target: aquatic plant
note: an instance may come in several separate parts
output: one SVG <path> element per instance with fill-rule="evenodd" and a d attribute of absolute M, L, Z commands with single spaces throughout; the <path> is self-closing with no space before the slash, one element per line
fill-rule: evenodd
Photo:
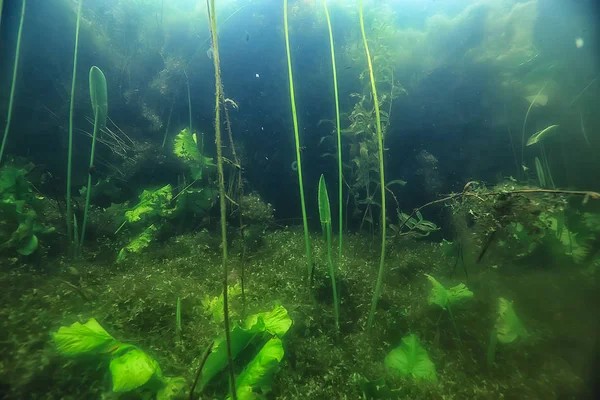
<path fill-rule="evenodd" d="M 292 321 L 289 317 L 286 309 L 279 305 L 269 312 L 254 314 L 248 317 L 240 324 L 234 323 L 231 332 L 231 357 L 235 358 L 246 348 L 251 344 L 259 343 L 268 338 L 272 340 L 277 338 L 278 349 L 281 345 L 281 340 L 292 325 Z M 222 371 L 228 364 L 228 351 L 226 347 L 226 339 L 224 335 L 220 335 L 214 342 L 212 353 L 207 358 L 202 375 L 199 382 L 199 388 L 201 392 L 218 373 Z M 252 386 L 265 392 L 269 389 L 267 379 L 251 379 L 251 375 L 256 375 L 257 371 L 251 372 L 256 364 L 264 364 L 259 361 L 265 357 L 265 352 L 261 356 L 257 355 L 246 368 L 239 377 L 240 383 L 236 383 L 237 398 L 247 399 L 247 386 Z M 258 373 L 257 378 L 271 376 L 276 367 L 272 360 L 263 365 L 266 367 L 264 373 Z M 281 352 L 277 351 L 277 365 L 283 356 L 283 348 Z M 273 342 L 267 348 L 274 346 Z"/>
<path fill-rule="evenodd" d="M 207 2 L 207 11 L 209 16 L 211 37 L 214 53 L 213 59 L 215 72 L 215 130 L 217 153 L 218 182 L 219 188 L 221 236 L 223 279 L 223 302 L 225 335 L 226 339 L 227 357 L 229 368 L 230 383 L 232 390 L 232 394 L 233 400 L 237 400 L 234 368 L 231 345 L 229 321 L 228 298 L 228 264 L 227 242 L 226 233 L 227 229 L 224 179 L 221 131 L 221 122 L 220 111 L 222 95 L 222 85 L 220 71 L 220 61 L 215 10 L 215 0 L 210 0 L 210 3 Z"/>
<path fill-rule="evenodd" d="M 332 260 L 331 249 L 331 220 L 330 205 L 325 180 L 322 174 L 319 181 L 318 199 L 319 213 L 322 228 L 327 244 L 327 258 L 329 266 L 332 285 L 336 328 L 339 332 L 339 303 L 336 283 L 335 274 L 335 267 Z"/>
<path fill-rule="evenodd" d="M 385 365 L 387 369 L 400 376 L 410 376 L 416 380 L 429 381 L 433 382 L 437 381 L 436 369 L 434 364 L 430 359 L 426 350 L 422 347 L 418 338 L 415 334 L 411 334 L 402 338 L 402 344 L 390 352 L 385 358 Z"/>
<path fill-rule="evenodd" d="M 428 236 L 433 232 L 438 231 L 440 228 L 434 223 L 430 221 L 424 220 L 422 215 L 418 210 L 415 214 L 417 218 L 411 216 L 402 212 L 398 208 L 397 213 L 399 224 L 390 224 L 390 228 L 394 231 L 396 237 L 408 236 L 417 237 L 424 237 Z M 408 232 L 403 232 L 404 227 L 408 229 Z"/>
<path fill-rule="evenodd" d="M 94 115 L 94 128 L 91 145 L 87 187 L 86 198 L 83 221 L 81 232 L 81 237 L 76 246 L 78 254 L 80 253 L 84 242 L 86 228 L 90 201 L 92 180 L 92 171 L 94 167 L 95 147 L 97 134 L 99 130 L 106 126 L 108 108 L 107 99 L 107 88 L 105 76 L 98 67 L 94 66 L 90 68 L 89 77 L 90 98 Z"/>
<path fill-rule="evenodd" d="M 10 128 L 11 123 L 15 91 L 17 76 L 20 54 L 20 50 L 22 34 L 26 5 L 26 0 L 22 0 L 22 4 L 20 20 L 18 31 L 14 62 L 11 87 L 9 99 L 8 112 L 2 142 L 0 146 L 0 166 L 1 164 Z M 0 14 L 0 20 L 1 18 L 1 12 Z"/>
<path fill-rule="evenodd" d="M 460 336 L 451 307 L 462 302 L 472 299 L 473 293 L 465 285 L 461 283 L 451 288 L 447 289 L 432 276 L 428 274 L 425 274 L 428 279 L 432 284 L 432 287 L 428 299 L 428 303 L 437 305 L 444 310 L 447 310 L 460 342 Z"/>
<path fill-rule="evenodd" d="M 526 146 L 530 146 L 536 143 L 537 143 L 545 137 L 546 137 L 548 133 L 559 127 L 559 125 L 551 125 L 546 128 L 535 133 L 527 140 L 526 145 Z"/>
<path fill-rule="evenodd" d="M 128 254 L 133 253 L 139 253 L 148 247 L 153 239 L 158 229 L 154 224 L 152 224 L 136 237 L 126 246 L 121 249 L 118 254 L 117 258 L 117 262 L 121 262 L 125 260 Z"/>
<path fill-rule="evenodd" d="M 381 193 L 381 230 L 382 240 L 381 249 L 379 270 L 367 324 L 369 330 L 372 325 L 378 301 L 380 295 L 384 269 L 385 260 L 386 228 L 387 223 L 386 216 L 385 192 L 386 192 L 384 169 L 383 138 L 379 106 L 372 63 L 370 56 L 369 49 L 365 32 L 363 13 L 363 0 L 360 0 L 359 7 L 359 14 L 362 37 L 368 62 L 370 79 L 377 125 L 376 124 L 377 132 L 378 148 L 380 185 Z"/>
<path fill-rule="evenodd" d="M 494 362 L 497 343 L 508 344 L 515 342 L 519 338 L 524 338 L 527 336 L 527 332 L 521 322 L 515 311 L 514 312 L 513 302 L 501 297 L 498 300 L 497 316 L 495 324 L 490 334 L 490 340 L 488 345 L 487 358 L 488 368 Z"/>
<path fill-rule="evenodd" d="M 73 247 L 78 238 L 73 238 L 73 222 L 71 193 L 72 179 L 72 158 L 73 136 L 73 122 L 74 112 L 75 90 L 77 63 L 77 58 L 79 41 L 80 19 L 83 0 L 79 0 L 77 10 L 77 14 L 75 36 L 75 44 L 73 60 L 73 66 L 70 101 L 69 112 L 69 122 L 68 145 L 67 167 L 66 198 L 66 210 L 67 238 L 71 253 L 74 249 Z"/>
<path fill-rule="evenodd" d="M 312 260 L 312 256 L 306 211 L 302 172 L 302 165 L 299 134 L 298 121 L 296 110 L 294 85 L 291 58 L 291 54 L 289 38 L 288 15 L 288 0 L 284 0 L 284 26 L 287 60 L 289 84 L 290 98 L 294 132 L 296 154 L 297 172 L 300 195 L 301 209 L 302 214 L 304 231 L 306 256 L 307 260 L 309 291 L 312 278 L 312 271 L 313 267 Z"/>
<path fill-rule="evenodd" d="M 0 221 L 0 251 L 13 248 L 18 253 L 25 256 L 32 254 L 37 250 L 39 243 L 38 235 L 48 234 L 55 231 L 54 227 L 44 225 L 38 219 L 36 208 L 40 208 L 42 198 L 33 193 L 31 184 L 26 177 L 33 167 L 32 163 L 19 167 L 12 165 L 6 165 L 0 168 Z"/>
<path fill-rule="evenodd" d="M 210 167 L 216 167 L 211 158 L 204 156 L 198 148 L 198 142 L 197 135 L 186 128 L 175 136 L 173 147 L 173 153 L 190 167 L 192 180 L 200 180 L 204 169 Z"/>
<path fill-rule="evenodd" d="M 151 357 L 137 346 L 120 342 L 110 335 L 95 319 L 91 318 L 84 324 L 77 322 L 69 326 L 63 326 L 51 335 L 58 354 L 68 357 L 97 357 L 103 362 L 108 359 L 110 372 L 112 380 L 112 391 L 116 393 L 133 393 L 150 392 L 158 398 L 165 400 L 179 398 L 186 383 L 184 378 L 180 377 L 173 378 L 164 376 L 158 362 Z"/>
<path fill-rule="evenodd" d="M 343 185 L 342 154 L 341 131 L 338 88 L 337 79 L 337 74 L 334 42 L 331 22 L 326 0 L 323 0 L 323 4 L 327 22 L 329 34 L 332 64 L 332 68 L 334 92 L 336 115 L 337 152 L 338 166 L 338 195 L 339 229 L 339 236 L 338 265 L 341 265 L 342 259 L 343 237 Z"/>

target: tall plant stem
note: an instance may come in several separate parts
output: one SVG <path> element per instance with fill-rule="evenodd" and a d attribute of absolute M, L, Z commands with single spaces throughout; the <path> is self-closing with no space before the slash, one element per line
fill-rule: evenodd
<path fill-rule="evenodd" d="M 297 172 L 300 194 L 305 241 L 305 248 L 307 261 L 309 292 L 312 278 L 312 257 L 308 227 L 304 190 L 303 186 L 302 167 L 298 122 L 296 110 L 294 86 L 291 59 L 291 55 L 289 39 L 288 18 L 288 0 L 284 0 L 284 26 L 288 69 L 289 85 L 290 98 L 295 140 L 296 152 Z"/>
<path fill-rule="evenodd" d="M 187 90 L 188 100 L 189 120 L 189 130 L 190 134 L 193 134 L 192 117 L 191 95 L 190 91 L 189 78 L 186 71 L 184 71 L 184 72 L 186 79 Z"/>
<path fill-rule="evenodd" d="M 69 120 L 68 150 L 67 169 L 66 198 L 66 220 L 69 246 L 72 247 L 77 238 L 74 238 L 73 233 L 73 226 L 72 203 L 71 195 L 72 177 L 72 157 L 73 135 L 73 125 L 75 93 L 76 78 L 77 60 L 80 25 L 80 19 L 83 0 L 80 0 L 78 5 L 76 25 L 73 65 L 72 81 L 70 101 Z M 75 249 L 71 249 L 72 252 Z"/>
<path fill-rule="evenodd" d="M 379 168 L 381 195 L 381 230 L 382 240 L 379 269 L 370 311 L 367 324 L 367 329 L 371 329 L 373 322 L 378 301 L 380 295 L 384 269 L 385 259 L 386 229 L 386 214 L 385 187 L 384 165 L 383 142 L 379 105 L 372 63 L 364 27 L 363 6 L 363 0 L 360 0 L 359 7 L 359 12 L 361 31 L 366 54 L 368 62 L 368 67 L 370 79 L 377 125 L 378 152 L 379 160 Z"/>
<path fill-rule="evenodd" d="M 0 28 L 1 26 L 2 15 L 3 5 L 3 0 L 0 0 Z"/>
<path fill-rule="evenodd" d="M 95 113 L 94 129 L 92 139 L 88 177 L 87 185 L 86 198 L 83 221 L 82 225 L 81 234 L 81 238 L 77 244 L 75 245 L 78 252 L 80 253 L 84 242 L 86 228 L 88 216 L 89 207 L 91 195 L 91 184 L 92 178 L 91 171 L 94 165 L 95 151 L 96 140 L 98 128 L 98 117 L 100 112 L 96 110 Z"/>
<path fill-rule="evenodd" d="M 219 187 L 222 244 L 223 290 L 224 326 L 225 330 L 228 362 L 232 397 L 233 400 L 237 400 L 234 369 L 231 345 L 231 339 L 229 321 L 228 298 L 228 260 L 226 230 L 226 214 L 225 191 L 223 167 L 222 142 L 221 137 L 221 122 L 220 109 L 222 84 L 221 84 L 219 51 L 215 10 L 215 0 L 207 0 L 207 4 L 214 55 L 213 59 L 215 71 L 215 130 L 218 164 L 217 162 Z"/>
<path fill-rule="evenodd" d="M 25 13 L 26 5 L 26 0 L 22 0 L 22 5 L 20 21 L 17 38 L 14 64 L 12 78 L 11 89 L 10 93 L 7 119 L 1 146 L 0 147 L 0 164 L 1 164 L 9 131 L 10 127 L 13 107 L 16 82 L 19 61 L 21 40 L 22 36 L 22 31 Z"/>
<path fill-rule="evenodd" d="M 337 288 L 335 277 L 335 268 L 332 260 L 331 241 L 332 243 L 331 235 L 332 237 L 331 231 L 332 231 L 330 222 L 324 228 L 326 232 L 327 244 L 327 249 L 328 263 L 330 268 L 330 272 L 332 285 L 334 305 L 335 321 L 336 331 L 339 332 L 339 304 Z"/>
<path fill-rule="evenodd" d="M 549 81 L 548 79 L 544 84 L 540 90 L 533 99 L 529 106 L 525 116 L 522 129 L 521 146 L 521 167 L 518 172 L 521 172 L 523 168 L 524 164 L 525 137 L 525 130 L 528 118 L 530 112 L 537 100 L 540 95 L 545 88 Z"/>
<path fill-rule="evenodd" d="M 337 80 L 337 76 L 333 36 L 331 23 L 326 0 L 324 0 L 323 3 L 328 26 L 331 52 L 333 78 L 336 113 L 337 148 L 338 156 L 338 197 L 339 203 L 338 207 L 339 219 L 339 238 L 338 261 L 338 266 L 341 266 L 342 259 L 343 233 L 343 180 L 341 138 L 341 129 L 339 105 L 339 97 Z"/>

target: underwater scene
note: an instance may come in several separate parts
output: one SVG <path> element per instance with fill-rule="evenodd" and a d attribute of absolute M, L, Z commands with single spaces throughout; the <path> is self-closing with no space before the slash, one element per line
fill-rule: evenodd
<path fill-rule="evenodd" d="M 583 0 L 0 0 L 0 399 L 198 400 L 299 399 L 594 399 L 600 397 L 600 107 L 600 5 Z"/>

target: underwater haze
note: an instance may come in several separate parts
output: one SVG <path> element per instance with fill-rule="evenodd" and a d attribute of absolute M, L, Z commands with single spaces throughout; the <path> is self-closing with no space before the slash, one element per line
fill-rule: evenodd
<path fill-rule="evenodd" d="M 0 0 L 0 399 L 141 399 L 145 400 L 356 399 L 594 399 L 600 397 L 600 179 L 600 7 L 587 0 Z"/>

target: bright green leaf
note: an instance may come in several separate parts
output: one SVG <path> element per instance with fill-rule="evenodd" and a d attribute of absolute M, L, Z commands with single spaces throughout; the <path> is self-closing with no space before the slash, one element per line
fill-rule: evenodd
<path fill-rule="evenodd" d="M 278 304 L 273 311 L 255 314 L 248 317 L 245 322 L 245 327 L 249 329 L 257 324 L 259 318 L 262 318 L 266 329 L 270 334 L 282 337 L 288 331 L 292 324 L 292 321 L 288 314 L 287 310 L 282 306 Z"/>
<path fill-rule="evenodd" d="M 148 382 L 157 371 L 158 363 L 140 349 L 136 348 L 119 357 L 113 359 L 110 363 L 110 368 L 113 384 L 113 392 L 127 392 L 138 388 Z"/>
<path fill-rule="evenodd" d="M 236 379 L 236 390 L 237 398 L 241 400 L 246 400 L 255 398 L 253 392 L 259 391 L 263 393 L 270 391 L 272 378 L 279 368 L 279 364 L 284 355 L 284 351 L 281 340 L 277 336 L 268 341 L 250 363 L 246 367 L 242 373 Z M 252 391 L 247 389 L 252 387 Z"/>
<path fill-rule="evenodd" d="M 108 109 L 107 100 L 107 86 L 105 77 L 102 71 L 98 67 L 94 66 L 90 68 L 89 77 L 89 85 L 90 97 L 95 118 L 97 113 L 98 128 L 106 127 L 107 113 Z"/>
<path fill-rule="evenodd" d="M 469 300 L 473 297 L 473 293 L 462 283 L 451 288 L 447 289 L 433 277 L 431 275 L 425 274 L 432 284 L 432 288 L 428 298 L 429 304 L 435 304 L 446 310 L 449 305 L 453 305 L 464 301 Z"/>
<path fill-rule="evenodd" d="M 62 327 L 52 335 L 57 351 L 64 356 L 73 356 L 85 354 L 96 354 L 105 353 L 115 346 L 119 344 L 111 335 L 106 332 L 93 317 L 84 324 L 77 322 L 68 327 Z"/>
<path fill-rule="evenodd" d="M 505 344 L 511 343 L 519 337 L 524 337 L 527 333 L 524 327 L 515 312 L 513 307 L 513 303 L 503 298 L 499 298 L 499 303 L 498 316 L 495 327 L 496 329 L 498 341 Z"/>
<path fill-rule="evenodd" d="M 392 350 L 385 358 L 385 365 L 387 368 L 401 376 L 411 376 L 418 380 L 436 381 L 437 378 L 435 366 L 429 358 L 427 352 L 420 344 L 419 340 L 416 335 L 412 334 L 403 338 L 400 346 Z"/>

